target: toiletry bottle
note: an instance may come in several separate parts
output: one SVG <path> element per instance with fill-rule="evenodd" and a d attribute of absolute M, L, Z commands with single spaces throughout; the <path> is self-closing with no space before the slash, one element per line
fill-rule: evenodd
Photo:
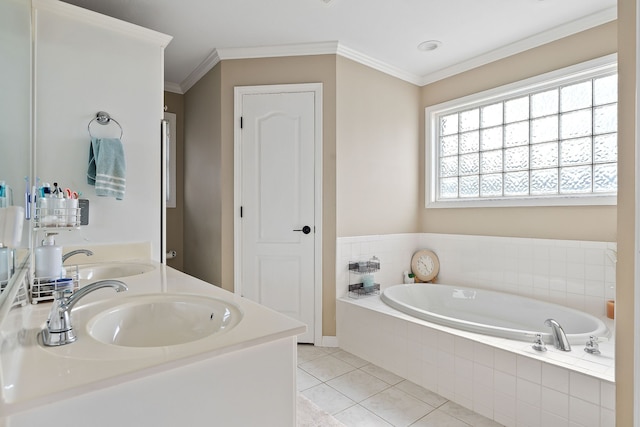
<path fill-rule="evenodd" d="M 35 274 L 38 279 L 43 279 L 54 280 L 61 277 L 62 269 L 62 247 L 55 244 L 54 236 L 58 233 L 46 233 L 41 246 L 36 247 L 35 252 Z"/>

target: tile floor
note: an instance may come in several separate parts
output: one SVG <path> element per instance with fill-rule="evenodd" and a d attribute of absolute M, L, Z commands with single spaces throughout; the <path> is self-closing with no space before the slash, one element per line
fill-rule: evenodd
<path fill-rule="evenodd" d="M 312 345 L 300 344 L 298 350 L 297 388 L 299 392 L 348 427 L 406 426 L 419 427 L 496 427 L 500 425 L 457 404 L 338 348 L 316 347 Z"/>

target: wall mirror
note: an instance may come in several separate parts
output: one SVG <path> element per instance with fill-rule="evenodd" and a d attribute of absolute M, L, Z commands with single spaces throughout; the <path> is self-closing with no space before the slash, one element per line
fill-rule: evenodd
<path fill-rule="evenodd" d="M 25 206 L 25 191 L 30 187 L 31 129 L 31 83 L 32 79 L 31 54 L 31 0 L 0 0 L 0 74 L 2 78 L 0 82 L 0 113 L 0 187 L 0 207 L 10 205 Z M 14 264 L 20 264 L 20 256 L 26 254 L 30 244 L 28 220 L 25 224 L 20 249 L 14 252 L 0 247 L 0 287 L 4 288 L 8 283 Z"/>

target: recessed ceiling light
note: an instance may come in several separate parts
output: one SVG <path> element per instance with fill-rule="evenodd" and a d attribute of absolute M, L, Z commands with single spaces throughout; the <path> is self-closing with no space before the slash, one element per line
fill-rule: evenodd
<path fill-rule="evenodd" d="M 437 40 L 430 40 L 422 42 L 417 46 L 418 50 L 426 52 L 435 50 L 441 46 L 442 42 Z"/>

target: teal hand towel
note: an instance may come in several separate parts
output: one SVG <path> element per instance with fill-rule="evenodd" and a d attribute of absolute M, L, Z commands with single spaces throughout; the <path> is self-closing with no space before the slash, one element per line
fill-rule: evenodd
<path fill-rule="evenodd" d="M 126 180 L 126 165 L 123 146 L 119 138 L 92 138 L 89 155 L 89 162 L 87 176 L 88 183 L 95 186 L 97 196 L 114 197 L 118 200 L 123 200 L 125 192 Z"/>

